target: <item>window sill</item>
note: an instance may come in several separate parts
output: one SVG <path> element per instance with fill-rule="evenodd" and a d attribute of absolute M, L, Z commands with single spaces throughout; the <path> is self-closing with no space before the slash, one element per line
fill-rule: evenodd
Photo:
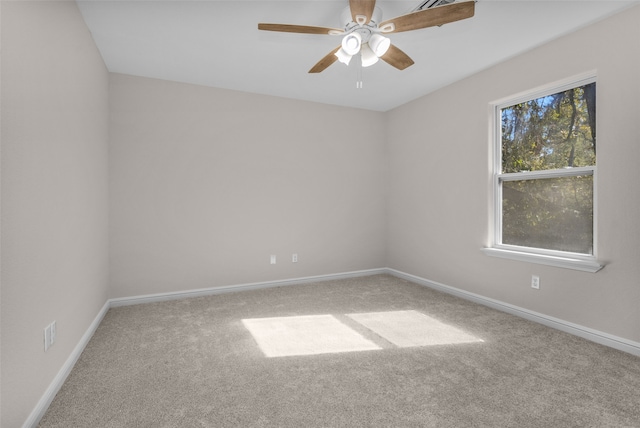
<path fill-rule="evenodd" d="M 605 267 L 593 259 L 591 260 L 547 255 L 497 248 L 482 248 L 482 251 L 489 256 L 545 265 L 582 271 L 594 273 Z"/>

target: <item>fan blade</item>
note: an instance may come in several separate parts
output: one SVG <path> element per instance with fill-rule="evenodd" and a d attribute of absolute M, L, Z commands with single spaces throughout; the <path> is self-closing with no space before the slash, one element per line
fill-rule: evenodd
<path fill-rule="evenodd" d="M 373 14 L 376 2 L 375 0 L 349 0 L 350 9 L 353 21 L 361 25 L 369 23 Z"/>
<path fill-rule="evenodd" d="M 414 61 L 405 53 L 394 45 L 390 45 L 390 46 L 386 53 L 382 56 L 380 58 L 386 62 L 399 70 L 403 70 L 414 64 Z"/>
<path fill-rule="evenodd" d="M 407 31 L 441 25 L 472 17 L 474 14 L 475 1 L 466 1 L 459 3 L 453 3 L 445 5 L 406 14 L 381 23 L 379 27 L 383 33 L 394 33 Z"/>
<path fill-rule="evenodd" d="M 323 71 L 331 65 L 338 59 L 335 53 L 342 47 L 340 45 L 324 57 L 309 70 L 309 73 L 319 73 Z"/>
<path fill-rule="evenodd" d="M 334 28 L 326 27 L 307 26 L 299 25 L 281 24 L 259 23 L 257 28 L 260 30 L 272 31 L 281 32 L 300 33 L 307 34 L 328 34 L 335 35 L 344 33 L 344 30 Z"/>

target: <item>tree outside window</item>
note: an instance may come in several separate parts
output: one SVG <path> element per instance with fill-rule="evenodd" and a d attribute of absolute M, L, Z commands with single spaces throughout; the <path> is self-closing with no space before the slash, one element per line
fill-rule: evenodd
<path fill-rule="evenodd" d="M 500 168 L 496 175 L 498 202 L 497 213 L 500 217 L 498 221 L 496 243 L 503 245 L 593 255 L 594 251 L 594 179 L 596 160 L 596 86 L 595 81 L 544 96 L 498 107 L 500 130 L 499 134 Z"/>

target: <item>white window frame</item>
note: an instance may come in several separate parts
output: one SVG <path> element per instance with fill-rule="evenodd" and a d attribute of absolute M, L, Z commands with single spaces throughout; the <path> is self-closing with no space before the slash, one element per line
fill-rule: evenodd
<path fill-rule="evenodd" d="M 596 82 L 596 73 L 592 71 L 581 75 L 575 76 L 495 101 L 490 104 L 491 123 L 490 128 L 490 142 L 492 149 L 492 202 L 490 212 L 489 245 L 483 249 L 486 255 L 527 262 L 541 264 L 589 272 L 598 272 L 603 266 L 597 260 L 597 170 L 595 166 L 514 173 L 502 173 L 501 110 L 507 107 Z M 506 181 L 516 181 L 536 179 L 580 176 L 593 175 L 593 255 L 502 244 L 502 183 Z"/>

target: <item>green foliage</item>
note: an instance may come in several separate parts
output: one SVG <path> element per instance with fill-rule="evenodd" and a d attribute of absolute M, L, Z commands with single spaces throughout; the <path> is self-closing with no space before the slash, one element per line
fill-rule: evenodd
<path fill-rule="evenodd" d="M 531 180 L 509 181 L 503 183 L 503 243 L 522 246 L 588 254 L 592 254 L 593 228 L 593 176 L 574 176 L 570 177 Z"/>
<path fill-rule="evenodd" d="M 595 165 L 596 142 L 595 137 L 595 83 L 587 85 L 504 108 L 501 112 L 502 132 L 502 173 L 555 169 Z"/>

